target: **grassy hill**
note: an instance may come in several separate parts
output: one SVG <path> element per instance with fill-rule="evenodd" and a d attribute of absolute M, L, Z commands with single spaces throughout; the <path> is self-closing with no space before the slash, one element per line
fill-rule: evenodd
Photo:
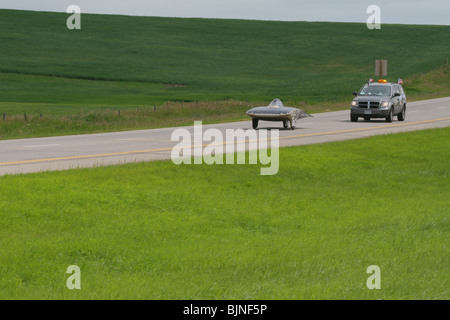
<path fill-rule="evenodd" d="M 0 10 L 0 111 L 8 114 L 37 113 L 69 115 L 78 112 L 87 112 L 103 107 L 116 108 L 161 105 L 169 101 L 220 101 L 224 100 L 247 101 L 251 104 L 265 103 L 276 97 L 295 105 L 302 106 L 312 112 L 320 110 L 320 106 L 331 101 L 347 105 L 352 92 L 374 75 L 374 59 L 389 59 L 389 80 L 404 78 L 411 97 L 432 94 L 449 95 L 450 74 L 441 68 L 449 55 L 450 26 L 382 25 L 382 30 L 370 30 L 362 23 L 288 22 L 206 19 L 189 19 L 82 14 L 82 30 L 68 30 L 65 25 L 69 14 L 7 10 Z M 438 87 L 426 87 L 417 78 L 437 71 Z M 217 113 L 228 113 L 228 108 L 224 105 Z M 245 111 L 247 105 L 238 110 Z"/>

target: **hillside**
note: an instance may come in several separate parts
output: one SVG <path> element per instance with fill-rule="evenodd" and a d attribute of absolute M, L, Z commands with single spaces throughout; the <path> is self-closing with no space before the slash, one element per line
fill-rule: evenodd
<path fill-rule="evenodd" d="M 250 104 L 267 102 L 276 97 L 295 105 L 303 106 L 310 112 L 321 110 L 319 105 L 339 102 L 346 106 L 353 90 L 357 89 L 374 74 L 374 59 L 389 60 L 388 80 L 396 81 L 399 76 L 405 79 L 405 88 L 411 97 L 429 94 L 449 95 L 450 73 L 442 68 L 449 54 L 450 26 L 383 25 L 381 30 L 368 30 L 364 23 L 286 22 L 208 19 L 191 19 L 82 14 L 82 30 L 68 30 L 65 25 L 69 14 L 10 10 L 0 10 L 0 111 L 8 114 L 41 113 L 48 115 L 87 112 L 101 107 L 122 108 L 133 106 L 151 107 L 171 101 L 218 101 L 223 100 L 246 101 Z M 437 87 L 431 86 L 420 77 L 430 78 L 430 71 Z"/>

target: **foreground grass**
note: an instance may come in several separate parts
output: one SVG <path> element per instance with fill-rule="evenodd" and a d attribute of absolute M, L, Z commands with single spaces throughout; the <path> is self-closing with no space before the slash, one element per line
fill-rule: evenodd
<path fill-rule="evenodd" d="M 366 138 L 361 140 L 280 149 L 280 172 L 274 176 L 260 176 L 260 165 L 176 165 L 166 161 L 100 168 L 0 177 L 0 299 L 448 299 L 449 245 L 449 190 L 450 128 Z M 82 290 L 69 291 L 66 287 L 67 267 L 74 264 L 81 268 Z M 366 268 L 375 264 L 381 268 L 381 290 L 368 290 Z"/>

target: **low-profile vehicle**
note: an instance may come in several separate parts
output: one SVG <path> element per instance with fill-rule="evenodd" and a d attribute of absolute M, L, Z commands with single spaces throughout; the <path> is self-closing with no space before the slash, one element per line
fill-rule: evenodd
<path fill-rule="evenodd" d="M 355 123 L 360 117 L 367 121 L 373 118 L 385 118 L 386 122 L 392 122 L 395 115 L 399 121 L 404 121 L 406 114 L 406 107 L 407 99 L 401 84 L 397 83 L 391 83 L 384 80 L 378 80 L 378 82 L 370 82 L 364 85 L 358 92 L 354 91 L 353 94 L 355 97 L 351 104 L 350 120 Z"/>
<path fill-rule="evenodd" d="M 283 121 L 283 127 L 286 129 L 290 127 L 293 131 L 295 128 L 297 119 L 308 117 L 313 117 L 300 109 L 292 107 L 285 107 L 282 102 L 278 99 L 274 99 L 268 106 L 255 107 L 247 111 L 247 115 L 249 115 L 252 119 L 252 127 L 256 129 L 260 120 L 269 121 Z"/>

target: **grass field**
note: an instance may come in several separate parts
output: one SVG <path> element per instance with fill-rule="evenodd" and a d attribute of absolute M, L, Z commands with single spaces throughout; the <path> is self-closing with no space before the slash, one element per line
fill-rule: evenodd
<path fill-rule="evenodd" d="M 260 165 L 176 165 L 168 161 L 89 169 L 0 177 L 0 299 L 449 299 L 449 191 L 450 128 L 446 128 L 374 137 L 351 141 L 280 149 L 280 170 L 276 176 L 260 176 Z M 81 268 L 81 290 L 66 289 L 67 267 L 75 264 Z M 381 290 L 368 290 L 366 268 L 377 264 L 381 269 Z"/>
<path fill-rule="evenodd" d="M 65 27 L 68 14 L 41 12 L 0 10 L 0 139 L 146 128 L 170 125 L 186 125 L 195 120 L 212 121 L 225 121 L 245 118 L 245 111 L 251 106 L 266 104 L 277 97 L 289 105 L 300 107 L 309 113 L 347 108 L 353 91 L 374 75 L 374 59 L 389 59 L 389 81 L 395 81 L 401 76 L 405 81 L 405 89 L 410 100 L 450 95 L 450 70 L 444 66 L 449 55 L 450 26 L 384 25 L 381 30 L 368 30 L 364 23 L 287 22 L 208 19 L 189 19 L 82 14 L 82 30 L 70 31 Z M 160 112 L 150 117 L 138 117 L 140 111 L 153 112 L 155 103 Z M 173 111 L 164 112 L 169 100 Z M 196 105 L 187 109 L 182 101 Z M 114 116 L 120 109 L 122 117 Z M 7 118 L 2 122 L 3 112 Z"/>

